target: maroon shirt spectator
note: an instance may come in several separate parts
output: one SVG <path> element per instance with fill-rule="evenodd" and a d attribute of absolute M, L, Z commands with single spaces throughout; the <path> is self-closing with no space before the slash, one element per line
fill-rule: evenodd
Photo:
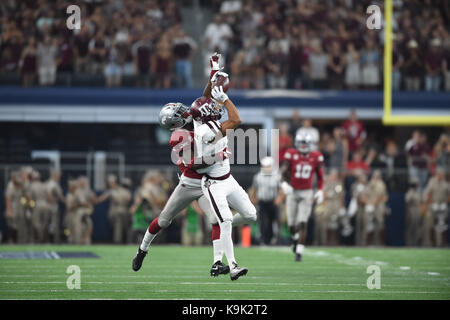
<path fill-rule="evenodd" d="M 426 52 L 424 60 L 428 75 L 437 75 L 440 73 L 442 65 L 444 61 L 445 57 L 443 52 L 439 50 L 434 46 L 433 46 L 431 50 L 430 50 Z"/>
<path fill-rule="evenodd" d="M 150 69 L 151 62 L 152 44 L 150 39 L 148 35 L 145 36 L 132 47 L 132 51 L 136 67 L 139 74 L 144 75 L 148 74 Z"/>
<path fill-rule="evenodd" d="M 90 38 L 88 34 L 86 29 L 82 29 L 82 31 L 76 36 L 75 37 L 74 42 L 74 46 L 76 51 L 77 57 L 82 58 L 88 57 L 87 56 L 89 52 L 89 46 Z"/>
<path fill-rule="evenodd" d="M 351 152 L 358 150 L 361 146 L 366 138 L 366 134 L 364 125 L 361 121 L 357 119 L 356 112 L 353 110 L 350 115 L 350 119 L 343 122 L 342 127 L 348 142 L 349 150 Z"/>
<path fill-rule="evenodd" d="M 431 148 L 427 143 L 425 137 L 418 131 L 414 131 L 412 139 L 408 140 L 405 146 L 405 150 L 407 153 L 411 166 L 418 168 L 423 169 L 427 168 L 428 164 L 428 158 L 431 152 Z"/>
<path fill-rule="evenodd" d="M 62 40 L 60 47 L 60 62 L 58 67 L 58 71 L 69 72 L 73 72 L 73 63 L 74 55 L 73 48 L 69 40 L 65 39 L 66 40 Z"/>

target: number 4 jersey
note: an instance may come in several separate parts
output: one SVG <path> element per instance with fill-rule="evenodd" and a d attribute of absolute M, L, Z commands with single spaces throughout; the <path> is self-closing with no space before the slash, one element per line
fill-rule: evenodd
<path fill-rule="evenodd" d="M 320 151 L 312 151 L 307 154 L 301 154 L 296 148 L 289 148 L 284 154 L 282 158 L 282 162 L 287 162 L 290 175 L 290 185 L 296 190 L 304 190 L 313 189 L 313 177 L 314 171 L 317 175 L 317 188 L 322 190 L 324 181 L 323 164 L 324 158 Z"/>

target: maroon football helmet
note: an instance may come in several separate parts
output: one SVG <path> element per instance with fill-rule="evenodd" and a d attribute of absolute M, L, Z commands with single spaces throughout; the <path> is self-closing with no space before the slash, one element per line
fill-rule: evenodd
<path fill-rule="evenodd" d="M 193 119 L 200 122 L 205 123 L 208 121 L 218 120 L 222 117 L 216 103 L 213 99 L 206 97 L 202 96 L 202 97 L 196 99 L 191 105 L 190 109 L 190 113 Z"/>

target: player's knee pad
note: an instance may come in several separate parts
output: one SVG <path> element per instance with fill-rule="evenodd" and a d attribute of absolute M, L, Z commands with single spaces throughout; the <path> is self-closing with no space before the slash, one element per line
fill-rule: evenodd
<path fill-rule="evenodd" d="M 158 225 L 163 229 L 167 228 L 171 223 L 171 220 L 165 219 L 161 217 L 159 217 L 158 221 Z"/>
<path fill-rule="evenodd" d="M 250 221 L 255 222 L 257 219 L 257 211 L 254 205 L 252 204 L 249 209 L 248 215 L 249 213 L 248 217 Z"/>
<path fill-rule="evenodd" d="M 249 223 L 254 222 L 257 220 L 257 213 L 256 209 L 254 205 L 250 203 L 245 209 L 242 213 L 241 211 L 241 215 L 245 220 L 245 221 Z"/>

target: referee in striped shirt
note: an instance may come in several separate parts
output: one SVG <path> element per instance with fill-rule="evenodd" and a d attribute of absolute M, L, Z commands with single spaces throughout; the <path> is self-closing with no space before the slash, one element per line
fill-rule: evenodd
<path fill-rule="evenodd" d="M 261 243 L 268 244 L 276 242 L 276 233 L 273 228 L 278 228 L 278 206 L 280 202 L 278 198 L 281 181 L 281 176 L 278 170 L 273 170 L 273 158 L 269 157 L 266 157 L 261 160 L 261 170 L 254 176 L 252 186 L 250 192 L 250 198 L 254 204 L 258 203 L 259 208 L 258 212 L 259 216 L 258 220 L 260 224 Z"/>

